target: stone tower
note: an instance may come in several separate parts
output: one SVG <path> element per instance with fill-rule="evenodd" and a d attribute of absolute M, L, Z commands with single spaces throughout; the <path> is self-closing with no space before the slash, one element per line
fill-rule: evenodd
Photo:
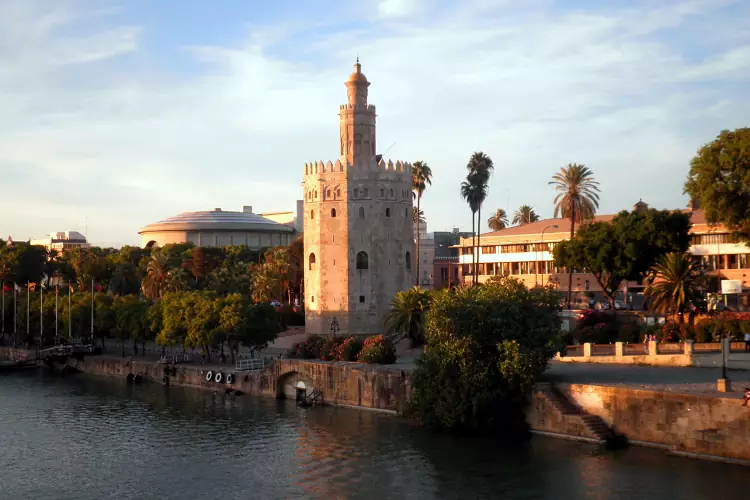
<path fill-rule="evenodd" d="M 347 103 L 340 106 L 340 153 L 336 162 L 306 162 L 304 169 L 304 194 L 305 302 L 306 332 L 310 334 L 329 334 L 335 316 L 341 334 L 374 334 L 383 332 L 385 318 L 395 293 L 410 287 L 413 282 L 413 257 L 411 167 L 410 163 L 386 161 L 376 155 L 376 110 L 367 100 L 369 83 L 357 59 L 355 70 L 347 81 Z"/>

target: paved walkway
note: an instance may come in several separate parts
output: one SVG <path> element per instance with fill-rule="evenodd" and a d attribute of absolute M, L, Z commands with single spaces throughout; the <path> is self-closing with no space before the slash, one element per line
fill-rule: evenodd
<path fill-rule="evenodd" d="M 720 368 L 668 367 L 574 363 L 563 363 L 552 360 L 548 370 L 544 375 L 545 379 L 558 382 L 626 387 L 640 389 L 679 393 L 709 395 L 736 398 L 742 398 L 744 387 L 750 387 L 750 371 L 728 371 L 728 377 L 732 382 L 734 393 L 720 393 L 716 390 L 717 380 L 721 374 Z"/>

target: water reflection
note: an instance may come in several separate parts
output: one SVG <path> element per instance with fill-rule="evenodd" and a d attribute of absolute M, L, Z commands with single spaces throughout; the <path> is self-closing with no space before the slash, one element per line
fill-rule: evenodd
<path fill-rule="evenodd" d="M 589 445 L 543 438 L 512 444 L 483 439 L 460 439 L 429 433 L 391 417 L 371 412 L 332 408 L 301 410 L 289 402 L 249 397 L 232 398 L 223 394 L 155 385 L 132 386 L 106 379 L 40 377 L 34 374 L 0 378 L 0 499 L 90 499 L 115 497 L 119 499 L 252 498 L 463 498 L 646 499 L 745 498 L 747 469 L 670 457 L 658 451 L 635 448 L 618 453 L 602 452 Z"/>

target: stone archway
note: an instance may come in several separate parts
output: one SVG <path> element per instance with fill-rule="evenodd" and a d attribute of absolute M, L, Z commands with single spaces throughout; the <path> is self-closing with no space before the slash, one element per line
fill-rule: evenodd
<path fill-rule="evenodd" d="M 295 371 L 281 375 L 277 380 L 276 385 L 276 395 L 278 399 L 290 399 L 296 401 L 309 395 L 313 392 L 314 388 L 312 381 L 307 377 Z"/>

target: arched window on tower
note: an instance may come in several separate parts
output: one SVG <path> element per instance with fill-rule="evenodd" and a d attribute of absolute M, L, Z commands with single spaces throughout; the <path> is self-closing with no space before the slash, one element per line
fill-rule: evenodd
<path fill-rule="evenodd" d="M 336 217 L 336 209 L 334 208 L 332 208 L 330 214 L 331 212 L 331 217 L 334 218 Z"/>
<path fill-rule="evenodd" d="M 327 189 L 326 194 L 326 199 L 331 199 L 332 195 L 332 193 L 331 189 Z"/>
<path fill-rule="evenodd" d="M 341 193 L 340 188 L 337 188 L 336 191 L 336 197 L 337 199 L 341 197 Z"/>
<path fill-rule="evenodd" d="M 409 271 L 411 271 L 412 265 L 411 259 L 411 255 L 409 251 L 407 251 L 405 255 L 405 259 L 406 269 Z"/>
<path fill-rule="evenodd" d="M 389 193 L 389 197 L 393 198 L 394 194 L 394 193 L 393 189 L 390 189 Z"/>
<path fill-rule="evenodd" d="M 369 195 L 369 193 L 368 188 L 364 188 L 364 197 L 368 197 Z"/>
<path fill-rule="evenodd" d="M 390 208 L 386 208 L 386 212 L 385 210 L 386 217 L 390 217 L 391 216 L 390 212 Z"/>
<path fill-rule="evenodd" d="M 353 197 L 356 198 L 358 197 L 359 191 L 357 188 L 354 188 L 353 191 Z"/>
<path fill-rule="evenodd" d="M 315 219 L 315 217 L 314 210 L 311 210 L 310 213 L 310 217 L 311 219 Z"/>
<path fill-rule="evenodd" d="M 318 200 L 316 199 L 318 199 L 318 194 L 316 189 L 314 192 L 314 199 Z"/>
<path fill-rule="evenodd" d="M 360 251 L 356 256 L 356 270 L 365 270 L 369 269 L 368 255 L 365 251 Z"/>
<path fill-rule="evenodd" d="M 384 197 L 384 189 L 381 188 L 380 190 L 380 194 L 381 198 Z"/>
<path fill-rule="evenodd" d="M 359 210 L 359 217 L 365 218 L 365 211 L 364 207 L 360 207 Z"/>
<path fill-rule="evenodd" d="M 309 256 L 309 270 L 315 270 L 316 268 L 316 257 L 314 253 L 311 253 Z"/>

